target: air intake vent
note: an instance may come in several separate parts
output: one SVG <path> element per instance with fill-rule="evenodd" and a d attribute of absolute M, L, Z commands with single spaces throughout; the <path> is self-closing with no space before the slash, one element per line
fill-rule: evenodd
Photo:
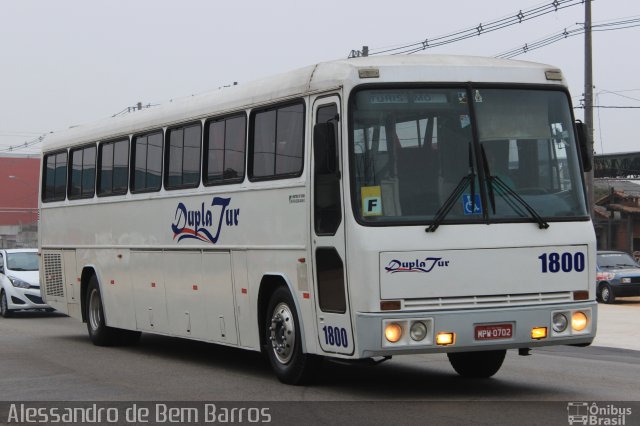
<path fill-rule="evenodd" d="M 64 288 L 62 270 L 62 253 L 48 253 L 43 253 L 44 263 L 44 275 L 46 294 L 47 296 L 58 297 L 64 297 Z"/>
<path fill-rule="evenodd" d="M 457 297 L 420 299 L 406 299 L 404 302 L 404 309 L 454 309 L 483 308 L 531 305 L 539 305 L 553 303 L 565 303 L 573 301 L 572 292 L 555 292 L 551 293 L 512 294 L 502 295 Z"/>

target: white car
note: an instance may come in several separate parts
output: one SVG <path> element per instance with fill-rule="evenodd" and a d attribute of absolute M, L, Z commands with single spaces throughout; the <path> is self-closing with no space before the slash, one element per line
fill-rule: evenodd
<path fill-rule="evenodd" d="M 53 310 L 41 299 L 39 276 L 39 259 L 36 249 L 0 249 L 0 314 L 5 318 L 10 316 L 14 311 L 40 309 Z"/>

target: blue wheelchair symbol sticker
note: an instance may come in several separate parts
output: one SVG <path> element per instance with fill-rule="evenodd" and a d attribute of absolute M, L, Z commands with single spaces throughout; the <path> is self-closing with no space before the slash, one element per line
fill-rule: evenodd
<path fill-rule="evenodd" d="M 463 210 L 465 215 L 478 215 L 482 214 L 482 209 L 480 195 L 476 193 L 474 199 L 475 201 L 473 206 L 471 200 L 471 195 L 463 194 Z"/>

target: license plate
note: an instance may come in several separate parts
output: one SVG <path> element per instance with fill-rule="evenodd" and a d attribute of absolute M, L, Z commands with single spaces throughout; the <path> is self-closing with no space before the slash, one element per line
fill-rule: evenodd
<path fill-rule="evenodd" d="M 487 340 L 508 339 L 512 338 L 513 332 L 513 324 L 494 324 L 490 325 L 479 325 L 475 326 L 475 340 Z"/>

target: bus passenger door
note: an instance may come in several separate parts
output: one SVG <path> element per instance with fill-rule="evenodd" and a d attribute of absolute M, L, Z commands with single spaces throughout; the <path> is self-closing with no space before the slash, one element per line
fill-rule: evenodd
<path fill-rule="evenodd" d="M 343 195 L 341 187 L 342 171 L 340 124 L 341 119 L 339 110 L 340 100 L 338 96 L 316 98 L 313 109 L 312 172 L 311 188 L 313 203 L 311 210 L 311 225 L 313 269 L 319 338 L 320 345 L 325 352 L 347 354 L 352 354 L 354 349 L 346 276 L 346 268 Z"/>

